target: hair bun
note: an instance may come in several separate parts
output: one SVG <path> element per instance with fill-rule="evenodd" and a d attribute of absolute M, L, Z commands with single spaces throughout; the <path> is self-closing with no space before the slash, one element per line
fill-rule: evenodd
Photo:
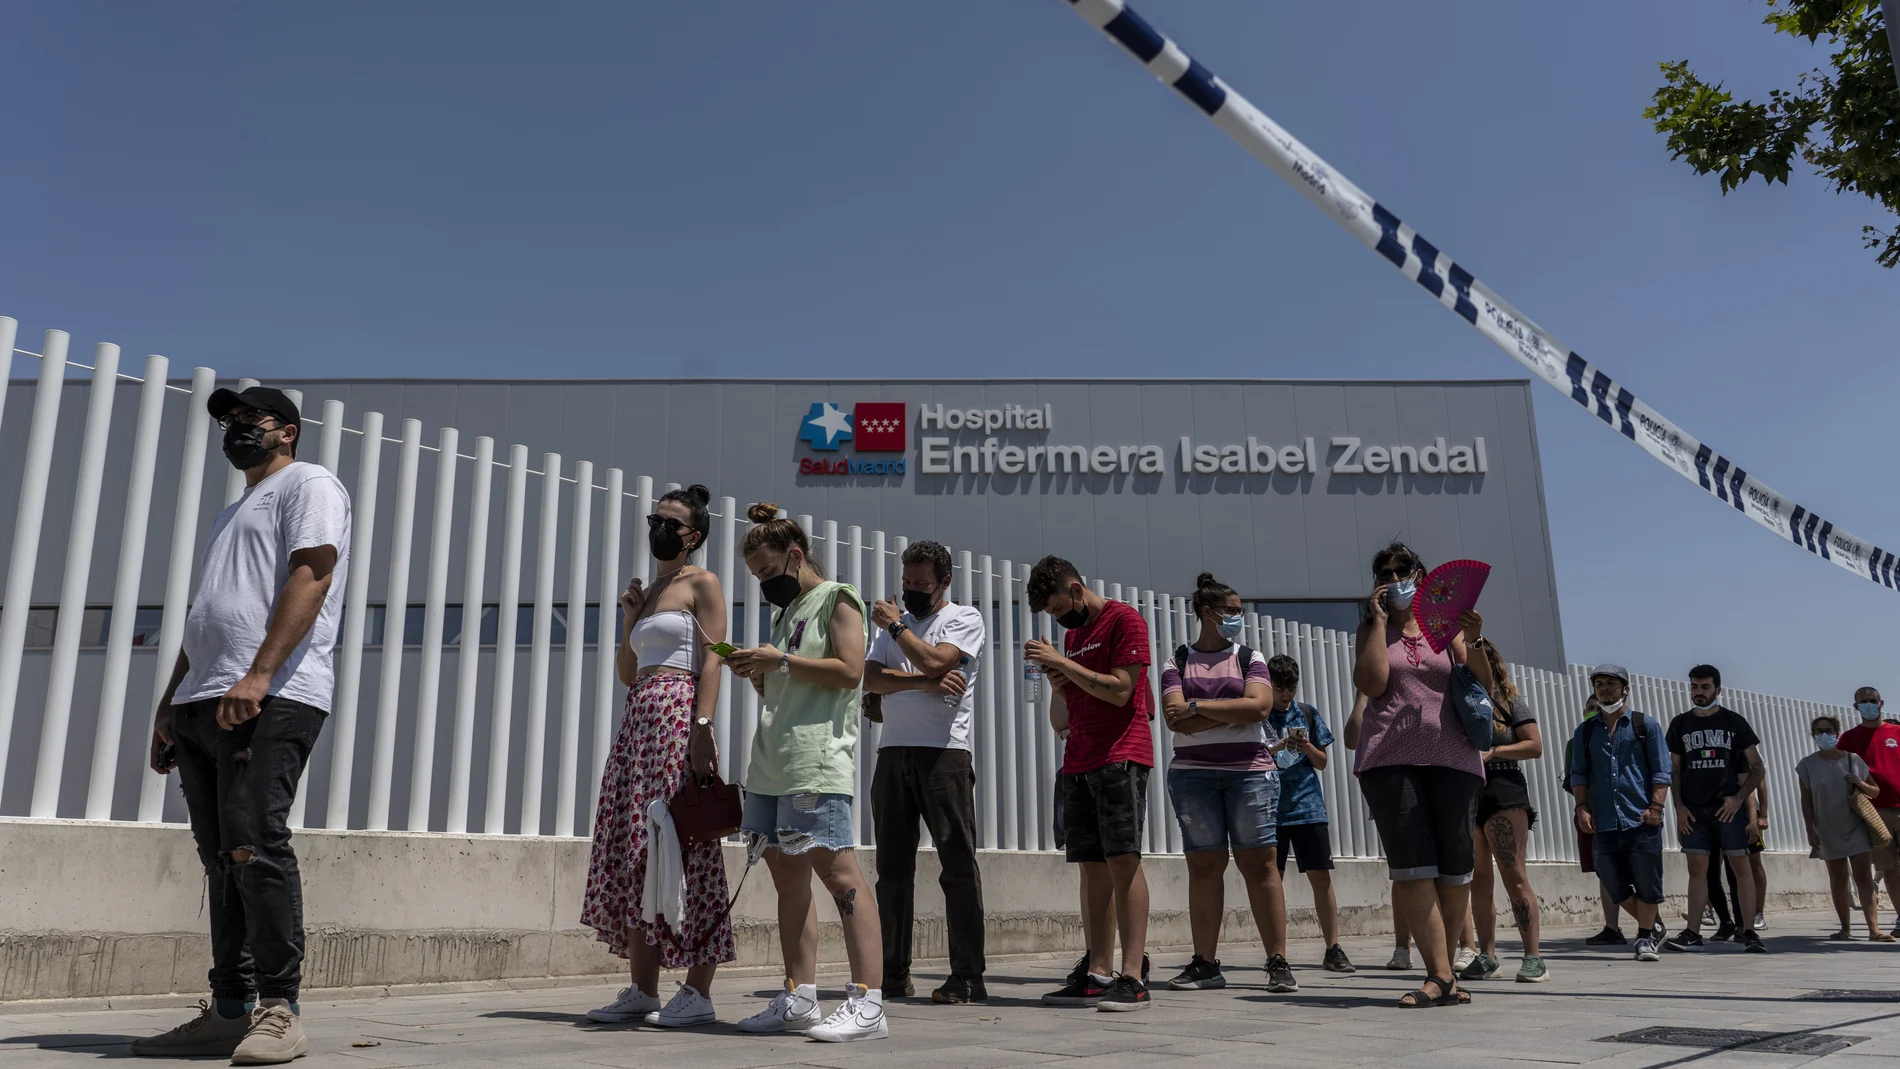
<path fill-rule="evenodd" d="M 1215 577 L 1209 572 L 1201 572 L 1196 579 L 1196 588 L 1217 584 Z"/>
<path fill-rule="evenodd" d="M 709 505 L 711 500 L 710 490 L 704 485 L 695 483 L 687 487 L 685 492 L 696 500 L 703 506 Z"/>
<path fill-rule="evenodd" d="M 759 502 L 751 505 L 747 511 L 747 519 L 754 524 L 764 524 L 778 517 L 779 506 L 770 502 Z"/>

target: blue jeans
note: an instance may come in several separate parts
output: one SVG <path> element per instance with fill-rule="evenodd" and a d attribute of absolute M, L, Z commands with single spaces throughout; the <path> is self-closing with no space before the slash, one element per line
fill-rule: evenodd
<path fill-rule="evenodd" d="M 1634 828 L 1615 830 L 1599 830 L 1595 833 L 1593 845 L 1595 867 L 1601 883 L 1615 901 L 1622 902 L 1633 896 L 1639 901 L 1648 904 L 1661 904 L 1664 900 L 1661 826 L 1644 824 Z"/>
<path fill-rule="evenodd" d="M 1184 854 L 1216 850 L 1241 850 L 1275 846 L 1277 833 L 1278 778 L 1274 771 L 1180 768 L 1168 770 L 1168 790 L 1182 833 Z"/>
<path fill-rule="evenodd" d="M 779 796 L 748 792 L 745 798 L 741 830 L 759 834 L 785 854 L 802 854 L 814 848 L 832 851 L 851 849 L 856 844 L 852 816 L 852 796 L 844 794 L 814 793 Z"/>

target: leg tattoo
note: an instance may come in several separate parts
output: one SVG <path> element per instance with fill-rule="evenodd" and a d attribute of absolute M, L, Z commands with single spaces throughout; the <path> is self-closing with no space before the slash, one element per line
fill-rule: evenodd
<path fill-rule="evenodd" d="M 1531 921 L 1531 904 L 1527 901 L 1512 902 L 1512 908 L 1514 923 L 1520 933 L 1528 933 Z"/>
<path fill-rule="evenodd" d="M 1499 867 L 1510 867 L 1515 865 L 1518 857 L 1518 845 L 1516 833 L 1510 818 L 1506 814 L 1501 813 L 1494 816 L 1486 825 L 1486 831 Z"/>
<path fill-rule="evenodd" d="M 849 888 L 842 893 L 834 895 L 834 899 L 841 916 L 851 916 L 854 912 L 854 901 L 856 893 L 856 888 Z"/>

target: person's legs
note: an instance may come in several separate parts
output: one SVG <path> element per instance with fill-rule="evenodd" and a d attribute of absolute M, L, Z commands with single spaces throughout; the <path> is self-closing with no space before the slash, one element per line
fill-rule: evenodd
<path fill-rule="evenodd" d="M 1441 978 L 1451 977 L 1450 945 L 1441 911 L 1441 903 L 1435 878 L 1397 880 L 1393 885 L 1395 911 L 1403 915 L 1408 929 L 1417 943 L 1424 968 L 1428 977 Z"/>
<path fill-rule="evenodd" d="M 1470 910 L 1475 928 L 1480 952 L 1493 959 L 1497 956 L 1495 894 L 1492 851 L 1488 839 L 1488 829 L 1482 828 L 1474 838 L 1474 872 L 1470 890 Z"/>
<path fill-rule="evenodd" d="M 1748 860 L 1752 883 L 1754 910 L 1755 914 L 1765 916 L 1766 906 L 1768 899 L 1768 878 L 1763 857 L 1763 851 L 1751 845 Z M 1751 833 L 1759 835 L 1759 830 Z"/>
<path fill-rule="evenodd" d="M 815 903 L 811 893 L 812 860 L 808 853 L 789 854 L 777 846 L 767 847 L 764 860 L 773 880 L 778 902 L 778 920 L 781 949 L 787 979 L 797 985 L 815 984 L 818 930 Z"/>
<path fill-rule="evenodd" d="M 1606 887 L 1600 886 L 1600 899 L 1606 928 L 1615 929 L 1619 927 L 1619 902 Z"/>
<path fill-rule="evenodd" d="M 221 828 L 220 765 L 214 750 L 225 734 L 214 722 L 217 698 L 173 707 L 173 733 L 179 777 L 198 854 L 206 875 L 206 898 L 213 965 L 208 978 L 213 998 L 226 1018 L 242 1017 L 256 997 L 255 965 L 249 951 L 244 907 L 222 854 L 224 838 Z"/>
<path fill-rule="evenodd" d="M 1065 821 L 1065 852 L 1067 860 L 1078 868 L 1081 916 L 1090 972 L 1099 977 L 1111 977 L 1114 972 L 1114 885 L 1108 874 L 1101 835 L 1100 802 L 1096 795 L 1095 777 L 1088 773 L 1065 773 L 1061 775 Z"/>
<path fill-rule="evenodd" d="M 1310 886 L 1318 921 L 1326 947 L 1338 946 L 1339 936 L 1337 900 L 1330 868 L 1314 868 L 1304 870 Z M 1285 849 L 1285 844 L 1281 844 L 1281 849 Z"/>
<path fill-rule="evenodd" d="M 891 998 L 902 997 L 909 980 L 913 941 L 916 855 L 919 843 L 920 797 L 913 757 L 919 750 L 908 747 L 892 747 L 878 750 L 871 793 L 878 874 L 875 895 L 882 926 L 881 939 L 883 954 L 881 988 Z M 942 848 L 937 828 L 930 833 Z M 947 899 L 947 905 L 954 909 L 954 899 Z"/>
<path fill-rule="evenodd" d="M 1636 913 L 1641 930 L 1653 935 L 1657 925 L 1659 908 L 1664 899 L 1662 845 L 1660 826 L 1643 825 L 1627 833 L 1629 846 L 1627 862 L 1636 900 Z"/>
<path fill-rule="evenodd" d="M 1286 915 L 1283 882 L 1274 860 L 1277 846 L 1266 846 L 1234 851 L 1235 862 L 1248 891 L 1251 909 L 1268 958 L 1286 954 Z"/>
<path fill-rule="evenodd" d="M 1286 950 L 1286 907 L 1278 852 L 1287 845 L 1279 843 L 1274 815 L 1278 809 L 1278 777 L 1264 771 L 1222 772 L 1222 796 L 1226 810 L 1227 837 L 1249 897 L 1250 906 L 1268 958 L 1284 958 Z"/>
<path fill-rule="evenodd" d="M 1188 895 L 1191 934 L 1195 954 L 1210 962 L 1218 961 L 1218 947 L 1224 913 L 1224 875 L 1228 865 L 1229 854 L 1224 845 L 1216 849 L 1204 849 L 1184 855 L 1189 879 Z"/>
<path fill-rule="evenodd" d="M 1692 852 L 1685 850 L 1684 857 L 1688 873 L 1687 888 L 1687 916 L 1682 932 L 1688 934 L 1698 933 L 1704 909 L 1708 902 L 1710 855 L 1706 850 Z"/>
<path fill-rule="evenodd" d="M 1476 871 L 1475 828 L 1477 809 L 1484 788 L 1484 777 L 1441 767 L 1430 767 L 1417 770 L 1425 790 L 1422 799 L 1437 867 L 1439 910 L 1449 944 L 1455 933 L 1461 933 L 1461 945 L 1475 949 L 1476 940 L 1471 909 L 1470 887 Z"/>
<path fill-rule="evenodd" d="M 1188 895 L 1191 935 L 1195 954 L 1210 962 L 1218 961 L 1218 947 L 1224 913 L 1224 877 L 1229 857 L 1228 808 L 1223 797 L 1220 770 L 1190 768 L 1169 770 L 1166 786 L 1179 824 L 1188 877 Z"/>
<path fill-rule="evenodd" d="M 853 982 L 871 990 L 880 990 L 881 972 L 884 960 L 878 911 L 874 896 L 860 869 L 854 849 L 848 847 L 835 850 L 815 847 L 811 850 L 810 867 L 830 893 L 840 915 L 845 948 Z"/>
<path fill-rule="evenodd" d="M 1868 853 L 1863 852 L 1846 859 L 1845 866 L 1849 869 L 1861 903 L 1864 916 L 1871 938 L 1878 940 L 1882 934 L 1879 924 L 1879 906 Z"/>
<path fill-rule="evenodd" d="M 1087 943 L 1089 972 L 1099 977 L 1112 977 L 1115 972 L 1115 951 L 1117 944 L 1115 933 L 1116 902 L 1114 881 L 1109 873 L 1106 861 L 1080 863 L 1083 876 L 1081 883 L 1084 937 Z"/>
<path fill-rule="evenodd" d="M 1136 978 L 1140 977 L 1148 921 L 1150 896 L 1139 852 L 1109 856 L 1106 868 L 1114 890 L 1114 901 L 1118 933 L 1122 943 L 1121 973 Z"/>
<path fill-rule="evenodd" d="M 1760 902 L 1756 895 L 1754 877 L 1746 849 L 1742 853 L 1728 855 L 1726 861 L 1737 886 L 1737 923 L 1743 932 L 1755 931 L 1755 918 L 1761 909 Z"/>
<path fill-rule="evenodd" d="M 986 970 L 983 891 L 977 857 L 972 756 L 969 750 L 945 749 L 941 751 L 925 751 L 930 760 L 928 769 L 921 770 L 923 815 L 937 849 L 941 868 L 940 887 L 945 897 L 950 964 L 953 974 L 979 979 Z M 881 882 L 885 855 L 880 847 L 878 858 Z M 908 972 L 908 938 L 904 963 Z M 886 960 L 892 957 L 887 943 Z M 880 896 L 879 909 L 885 908 Z"/>
<path fill-rule="evenodd" d="M 1839 926 L 1835 934 L 1837 938 L 1851 938 L 1851 927 L 1849 889 L 1849 861 L 1845 858 L 1824 860 L 1824 864 L 1828 874 L 1831 900 L 1837 915 Z"/>
<path fill-rule="evenodd" d="M 1706 870 L 1705 889 L 1706 901 L 1709 907 L 1716 915 L 1719 934 L 1724 931 L 1733 931 L 1735 926 L 1729 899 L 1723 890 L 1723 881 L 1725 873 L 1732 887 L 1733 875 L 1725 865 L 1707 865 Z"/>
<path fill-rule="evenodd" d="M 1410 928 L 1405 911 L 1398 908 L 1396 881 L 1392 887 L 1394 937 L 1396 951 L 1409 953 L 1412 943 Z"/>
<path fill-rule="evenodd" d="M 1518 929 L 1525 956 L 1540 957 L 1541 913 L 1539 901 L 1529 879 L 1526 851 L 1529 842 L 1530 810 L 1515 808 L 1496 813 L 1486 825 L 1486 834 L 1480 842 L 1489 846 L 1511 907 L 1514 926 Z"/>

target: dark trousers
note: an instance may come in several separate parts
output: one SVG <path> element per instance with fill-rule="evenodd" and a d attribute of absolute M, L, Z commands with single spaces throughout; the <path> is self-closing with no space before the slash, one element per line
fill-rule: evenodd
<path fill-rule="evenodd" d="M 1739 927 L 1740 909 L 1738 888 L 1733 870 L 1728 863 L 1729 859 L 1717 853 L 1711 855 L 1709 868 L 1706 877 L 1708 902 L 1716 914 L 1720 927 Z M 1691 924 L 1699 924 L 1702 918 L 1691 918 Z M 1726 874 L 1727 896 L 1723 892 L 1723 883 Z"/>
<path fill-rule="evenodd" d="M 883 976 L 893 981 L 908 978 L 912 958 L 916 859 L 920 821 L 929 830 L 939 856 L 952 973 L 981 978 L 985 970 L 985 938 L 981 878 L 976 857 L 972 756 L 967 750 L 926 747 L 888 747 L 879 750 L 872 788 L 872 806 L 876 841 L 877 895 L 884 951 Z"/>
<path fill-rule="evenodd" d="M 208 975 L 213 997 L 243 1001 L 258 997 L 296 1000 L 299 992 L 304 943 L 300 874 L 286 821 L 303 769 L 328 714 L 303 703 L 272 697 L 263 701 L 260 715 L 228 731 L 216 723 L 218 698 L 173 706 L 173 725 L 178 771 L 198 852 L 205 870 L 213 966 Z M 248 859 L 234 859 L 236 852 L 248 852 Z"/>

